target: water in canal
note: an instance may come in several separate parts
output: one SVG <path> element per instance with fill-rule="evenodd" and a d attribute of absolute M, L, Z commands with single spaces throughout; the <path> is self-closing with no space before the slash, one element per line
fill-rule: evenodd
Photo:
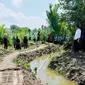
<path fill-rule="evenodd" d="M 74 82 L 67 80 L 62 76 L 56 73 L 57 72 L 52 70 L 48 68 L 47 67 L 49 62 L 49 58 L 48 60 L 46 56 L 42 56 L 44 57 L 36 58 L 34 61 L 30 62 L 30 64 L 31 68 L 34 73 L 34 68 L 37 67 L 39 68 L 37 75 L 36 73 L 37 78 L 39 78 L 41 80 L 42 84 L 47 85 L 76 85 Z M 41 64 L 45 63 L 44 64 L 44 65 Z"/>

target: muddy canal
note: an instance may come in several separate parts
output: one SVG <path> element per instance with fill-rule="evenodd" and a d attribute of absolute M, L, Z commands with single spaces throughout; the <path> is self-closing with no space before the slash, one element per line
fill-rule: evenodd
<path fill-rule="evenodd" d="M 48 60 L 46 56 L 42 56 L 44 57 L 36 58 L 34 61 L 30 62 L 30 64 L 31 68 L 34 73 L 34 68 L 37 67 L 39 69 L 36 75 L 36 77 L 40 79 L 42 83 L 42 84 L 47 85 L 76 85 L 74 82 L 67 80 L 62 76 L 57 74 L 56 71 L 50 70 L 52 69 L 47 68 L 49 62 L 49 58 Z M 43 63 L 44 63 L 44 64 L 43 65 Z"/>

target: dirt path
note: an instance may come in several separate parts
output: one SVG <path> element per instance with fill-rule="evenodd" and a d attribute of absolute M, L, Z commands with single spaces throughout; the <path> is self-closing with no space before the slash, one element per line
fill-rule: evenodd
<path fill-rule="evenodd" d="M 0 72 L 0 85 L 23 85 L 23 75 L 22 70 L 18 69 L 6 69 L 1 71 Z"/>
<path fill-rule="evenodd" d="M 16 58 L 18 54 L 20 54 L 20 53 L 25 53 L 25 52 L 32 52 L 32 51 L 35 51 L 40 49 L 42 49 L 48 46 L 47 45 L 42 45 L 34 49 L 28 50 L 27 51 L 23 51 L 23 52 L 17 52 L 7 55 L 4 57 L 3 61 L 0 63 L 0 85 L 23 85 L 22 81 L 23 82 L 23 74 L 22 74 L 22 71 L 20 69 L 16 70 L 15 68 L 17 68 L 17 65 L 15 63 L 13 63 L 13 59 Z M 5 71 L 4 69 L 6 69 Z M 14 68 L 14 69 L 13 68 Z M 14 69 L 15 69 L 15 70 Z M 30 84 L 29 84 L 30 85 Z M 32 85 L 32 84 L 31 85 Z"/>
<path fill-rule="evenodd" d="M 13 63 L 13 59 L 17 57 L 18 54 L 22 53 L 35 51 L 41 49 L 45 48 L 47 45 L 42 45 L 38 47 L 37 48 L 25 51 L 21 52 L 16 52 L 5 56 L 3 60 L 0 64 L 0 70 L 10 68 L 15 68 L 17 66 L 15 65 L 17 64 Z"/>

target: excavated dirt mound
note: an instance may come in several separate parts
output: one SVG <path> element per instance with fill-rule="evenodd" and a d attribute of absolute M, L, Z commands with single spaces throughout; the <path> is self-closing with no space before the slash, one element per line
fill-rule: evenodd
<path fill-rule="evenodd" d="M 50 48 L 49 46 L 39 50 L 27 53 L 25 53 L 19 54 L 17 58 L 19 58 L 23 60 L 24 61 L 29 63 L 31 61 L 35 58 L 46 55 L 52 53 L 57 52 L 55 51 L 59 50 L 57 46 L 56 48 L 53 44 Z"/>
<path fill-rule="evenodd" d="M 40 83 L 42 82 L 41 81 L 37 79 L 30 69 L 23 68 L 23 75 L 24 73 L 23 81 L 24 79 L 23 85 L 44 85 Z"/>

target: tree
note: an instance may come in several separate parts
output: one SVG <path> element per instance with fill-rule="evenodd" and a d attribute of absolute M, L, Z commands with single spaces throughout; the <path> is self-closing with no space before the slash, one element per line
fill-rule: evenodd
<path fill-rule="evenodd" d="M 30 36 L 31 30 L 32 29 L 28 29 L 28 32 Z"/>
<path fill-rule="evenodd" d="M 36 34 L 37 32 L 37 28 L 33 29 L 33 34 Z"/>
<path fill-rule="evenodd" d="M 58 34 L 60 30 L 59 26 L 58 22 L 59 24 L 59 16 L 57 12 L 59 7 L 60 6 L 55 4 L 53 8 L 53 5 L 51 3 L 49 6 L 49 11 L 46 11 L 47 15 L 48 20 L 47 18 L 49 24 L 51 28 L 53 28 L 54 31 Z"/>
<path fill-rule="evenodd" d="M 15 30 L 19 30 L 21 28 L 16 25 L 11 25 L 10 28 L 12 31 Z"/>
<path fill-rule="evenodd" d="M 70 23 L 73 23 L 81 26 L 85 25 L 85 0 L 59 0 L 61 7 L 62 9 L 63 7 L 63 17 L 61 18 L 63 18 Z"/>

